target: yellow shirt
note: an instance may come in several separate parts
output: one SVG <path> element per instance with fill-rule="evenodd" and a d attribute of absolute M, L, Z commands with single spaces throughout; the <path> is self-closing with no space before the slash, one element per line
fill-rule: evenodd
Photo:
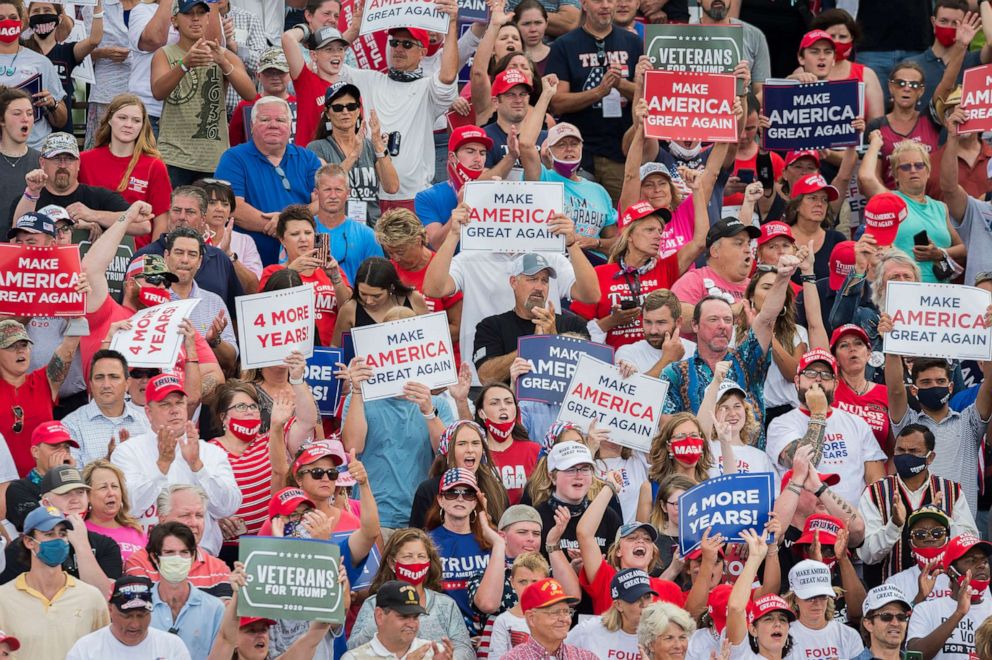
<path fill-rule="evenodd" d="M 97 589 L 66 574 L 66 585 L 49 601 L 39 592 L 29 587 L 25 579 L 26 573 L 22 573 L 13 581 L 0 586 L 0 629 L 17 638 L 21 642 L 20 656 L 34 660 L 63 660 L 75 642 L 81 637 L 109 624 L 108 602 Z"/>

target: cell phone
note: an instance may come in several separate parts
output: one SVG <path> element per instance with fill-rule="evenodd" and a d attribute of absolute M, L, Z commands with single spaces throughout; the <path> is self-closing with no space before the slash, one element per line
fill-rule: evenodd
<path fill-rule="evenodd" d="M 929 245 L 930 240 L 926 231 L 927 230 L 923 230 L 914 235 L 913 240 L 915 246 L 919 246 L 921 247 Z"/>
<path fill-rule="evenodd" d="M 918 651 L 905 651 L 902 655 L 903 660 L 923 660 L 923 656 L 922 652 Z"/>
<path fill-rule="evenodd" d="M 388 134 L 387 145 L 387 150 L 391 157 L 399 156 L 401 144 L 401 135 L 399 131 L 395 131 Z"/>
<path fill-rule="evenodd" d="M 741 169 L 736 173 L 739 179 L 742 183 L 747 184 L 754 182 L 755 178 L 755 171 L 752 169 Z"/>
<path fill-rule="evenodd" d="M 774 172 L 770 153 L 759 153 L 756 158 L 757 178 L 766 190 L 770 190 L 774 185 Z"/>
<path fill-rule="evenodd" d="M 90 332 L 88 321 L 85 317 L 79 317 L 70 319 L 66 327 L 64 335 L 71 337 L 81 337 L 88 336 Z"/>
<path fill-rule="evenodd" d="M 638 307 L 637 301 L 633 299 L 622 299 L 620 302 L 620 310 L 627 310 L 634 309 Z"/>
<path fill-rule="evenodd" d="M 329 235 L 319 233 L 315 235 L 315 247 L 317 251 L 315 256 L 320 262 L 323 267 L 327 267 L 330 255 L 330 246 Z"/>

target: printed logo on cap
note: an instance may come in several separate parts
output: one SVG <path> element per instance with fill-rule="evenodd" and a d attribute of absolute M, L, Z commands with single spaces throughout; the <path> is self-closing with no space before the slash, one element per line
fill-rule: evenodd
<path fill-rule="evenodd" d="M 155 379 L 155 388 L 160 388 L 171 385 L 182 386 L 179 380 L 176 376 L 169 374 L 164 374 Z"/>
<path fill-rule="evenodd" d="M 808 526 L 808 530 L 811 534 L 818 531 L 830 534 L 836 537 L 840 530 L 839 526 L 832 521 L 820 518 L 814 518 L 809 521 Z"/>
<path fill-rule="evenodd" d="M 292 489 L 281 493 L 277 496 L 280 503 L 285 504 L 294 499 L 307 497 L 303 491 L 299 489 Z"/>

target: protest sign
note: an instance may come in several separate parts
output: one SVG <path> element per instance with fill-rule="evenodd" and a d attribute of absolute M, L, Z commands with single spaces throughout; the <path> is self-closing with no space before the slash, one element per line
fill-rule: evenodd
<path fill-rule="evenodd" d="M 986 309 L 992 302 L 992 293 L 978 288 L 952 284 L 890 281 L 887 286 L 885 311 L 892 319 L 893 329 L 884 335 L 883 352 L 920 357 L 940 357 L 950 359 L 992 360 L 992 343 L 989 329 L 985 324 Z"/>
<path fill-rule="evenodd" d="M 339 572 L 340 548 L 334 542 L 311 539 L 247 536 L 241 536 L 239 544 L 239 559 L 245 566 L 247 585 L 239 593 L 237 611 L 238 616 L 257 616 L 275 619 L 314 620 L 342 624 L 345 618 L 343 590 L 338 582 Z"/>
<path fill-rule="evenodd" d="M 285 357 L 295 350 L 309 358 L 313 353 L 315 328 L 314 315 L 315 294 L 312 284 L 305 284 L 298 287 L 237 297 L 236 302 L 241 363 L 243 369 L 281 365 Z"/>
<path fill-rule="evenodd" d="M 351 49 L 355 56 L 359 68 L 369 70 L 384 71 L 388 68 L 386 56 L 386 50 L 388 37 L 386 32 L 376 32 L 378 33 L 359 36 L 351 45 Z M 342 34 L 346 33 L 351 22 L 355 9 L 355 0 L 342 0 L 340 4 L 341 8 L 337 27 Z"/>
<path fill-rule="evenodd" d="M 334 377 L 337 362 L 343 362 L 343 351 L 339 348 L 315 347 L 312 355 L 307 361 L 305 377 L 322 416 L 334 416 L 340 395 L 341 381 Z"/>
<path fill-rule="evenodd" d="M 763 114 L 770 119 L 770 127 L 763 132 L 763 148 L 770 150 L 788 150 L 819 149 L 852 146 L 860 143 L 860 136 L 851 124 L 853 120 L 861 115 L 861 96 L 859 82 L 855 80 L 844 80 L 798 85 L 764 85 L 763 90 Z"/>
<path fill-rule="evenodd" d="M 725 542 L 745 542 L 740 533 L 745 530 L 754 529 L 760 533 L 769 519 L 769 514 L 774 506 L 774 475 L 770 473 L 738 473 L 709 479 L 686 491 L 679 498 L 679 532 L 680 552 L 683 557 L 699 547 L 705 530 L 711 527 L 710 536 L 722 534 Z"/>
<path fill-rule="evenodd" d="M 168 302 L 138 311 L 130 319 L 132 329 L 119 331 L 112 337 L 110 348 L 119 352 L 126 357 L 129 366 L 165 369 L 173 369 L 185 337 L 178 331 L 181 321 L 188 318 L 200 300 L 193 298 Z"/>
<path fill-rule="evenodd" d="M 586 428 L 592 419 L 596 419 L 598 427 L 609 429 L 611 442 L 646 452 L 650 450 L 651 441 L 657 428 L 669 383 L 637 372 L 626 379 L 622 378 L 617 367 L 583 353 L 579 357 L 556 421 L 569 421 Z"/>
<path fill-rule="evenodd" d="M 75 291 L 81 271 L 79 247 L 75 245 L 56 247 L 32 247 L 0 242 L 0 314 L 15 316 L 73 317 L 85 315 L 86 309 L 86 296 Z"/>
<path fill-rule="evenodd" d="M 355 355 L 364 358 L 373 371 L 373 376 L 362 384 L 362 395 L 366 402 L 400 395 L 406 381 L 414 381 L 433 389 L 458 383 L 458 376 L 447 317 L 443 311 L 389 322 L 353 328 L 352 333 Z"/>
<path fill-rule="evenodd" d="M 464 201 L 470 208 L 470 223 L 461 229 L 460 248 L 464 252 L 474 251 L 519 253 L 526 252 L 549 252 L 564 253 L 564 236 L 552 234 L 548 226 L 549 221 L 564 210 L 564 184 L 555 182 L 474 181 L 464 184 Z"/>
<path fill-rule="evenodd" d="M 654 67 L 659 70 L 704 73 L 730 73 L 745 58 L 743 46 L 743 28 L 739 25 L 716 26 L 710 25 L 653 24 L 645 26 L 646 54 Z M 745 91 L 743 81 L 736 82 L 735 95 L 744 95 Z"/>
<path fill-rule="evenodd" d="M 368 588 L 371 584 L 373 579 L 379 568 L 381 561 L 381 553 L 377 545 L 373 545 L 369 552 L 366 559 L 362 564 L 362 571 L 360 575 L 351 582 L 351 589 L 355 591 Z M 345 542 L 355 530 L 332 533 L 331 541 L 339 545 Z"/>
<path fill-rule="evenodd" d="M 43 87 L 42 83 L 41 74 L 35 74 L 14 87 L 22 90 L 31 96 L 41 93 Z M 34 122 L 40 122 L 43 116 L 42 109 L 40 106 L 33 106 Z"/>
<path fill-rule="evenodd" d="M 393 28 L 419 28 L 443 34 L 447 33 L 450 17 L 440 10 L 434 0 L 366 0 L 364 7 L 361 35 L 367 35 Z"/>
<path fill-rule="evenodd" d="M 612 364 L 614 359 L 614 351 L 613 347 L 589 341 L 558 335 L 533 335 L 518 338 L 518 356 L 533 363 L 532 372 L 519 376 L 516 383 L 517 399 L 560 405 L 564 399 L 567 387 L 575 372 L 578 360 L 581 355 L 588 355 L 608 364 Z"/>
<path fill-rule="evenodd" d="M 992 64 L 968 69 L 964 72 L 962 82 L 962 94 L 960 107 L 966 112 L 967 120 L 959 126 L 959 134 L 989 131 L 992 130 Z"/>
<path fill-rule="evenodd" d="M 647 71 L 645 79 L 645 99 L 648 104 L 648 114 L 644 122 L 645 137 L 660 139 L 714 142 L 737 142 L 737 118 L 733 110 L 735 95 L 735 77 L 723 74 L 691 73 L 661 71 Z"/>
<path fill-rule="evenodd" d="M 489 13 L 487 4 L 485 0 L 458 0 L 459 9 L 458 16 L 460 22 L 467 22 L 471 23 L 480 22 L 487 23 L 489 19 Z"/>

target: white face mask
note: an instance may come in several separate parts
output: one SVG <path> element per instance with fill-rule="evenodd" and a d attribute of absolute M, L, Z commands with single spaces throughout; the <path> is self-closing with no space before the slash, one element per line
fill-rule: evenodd
<path fill-rule="evenodd" d="M 682 146 L 675 141 L 669 142 L 669 151 L 676 159 L 683 160 L 690 160 L 696 158 L 701 152 L 702 146 L 702 142 L 697 142 L 693 148 L 686 148 Z"/>
<path fill-rule="evenodd" d="M 172 584 L 176 584 L 184 582 L 187 578 L 191 569 L 192 561 L 192 557 L 182 557 L 177 555 L 159 557 L 159 573 L 163 580 Z"/>

